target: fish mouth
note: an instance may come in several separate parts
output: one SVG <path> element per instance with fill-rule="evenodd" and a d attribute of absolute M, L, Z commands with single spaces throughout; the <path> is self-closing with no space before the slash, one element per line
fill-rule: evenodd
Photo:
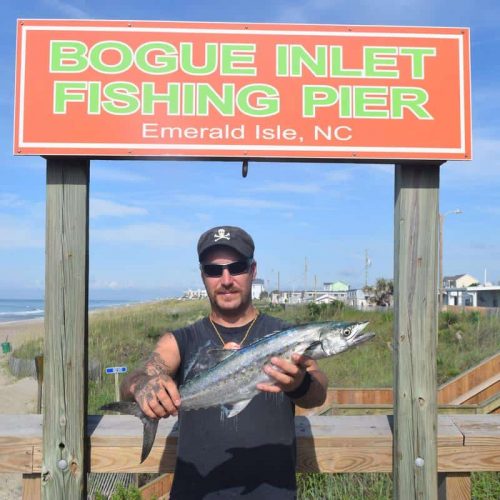
<path fill-rule="evenodd" d="M 352 345 L 356 345 L 364 342 L 371 339 L 375 336 L 375 333 L 371 332 L 367 332 L 367 333 L 362 334 L 355 337 L 352 341 Z"/>
<path fill-rule="evenodd" d="M 354 334 L 351 339 L 350 341 L 351 345 L 356 345 L 364 342 L 371 339 L 375 336 L 375 333 L 371 332 L 361 333 L 366 327 L 369 323 L 370 322 L 361 322 L 356 325 Z"/>

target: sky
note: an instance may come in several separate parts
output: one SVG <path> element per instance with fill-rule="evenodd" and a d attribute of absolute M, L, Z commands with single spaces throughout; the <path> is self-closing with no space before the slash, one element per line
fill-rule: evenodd
<path fill-rule="evenodd" d="M 248 176 L 243 179 L 240 162 L 162 161 L 92 161 L 90 178 L 90 298 L 140 300 L 176 296 L 189 288 L 201 288 L 196 251 L 197 237 L 208 228 L 224 224 L 242 226 L 255 238 L 258 275 L 268 289 L 286 289 L 321 288 L 325 282 L 341 280 L 356 288 L 365 284 L 365 254 L 369 255 L 368 282 L 393 277 L 394 217 L 394 165 L 386 164 L 250 162 Z M 0 162 L 0 298 L 38 298 L 44 295 L 45 181 L 45 159 L 35 156 L 16 156 L 12 154 L 16 19 L 104 19 L 291 23 L 469 27 L 471 31 L 471 57 L 473 140 L 473 161 L 449 161 L 441 167 L 440 210 L 445 216 L 443 251 L 443 275 L 471 274 L 479 280 L 500 284 L 500 33 L 500 2 L 493 0 L 274 0 L 232 1 L 146 0 L 3 0 L 0 21 L 0 107 L 1 113 Z"/>

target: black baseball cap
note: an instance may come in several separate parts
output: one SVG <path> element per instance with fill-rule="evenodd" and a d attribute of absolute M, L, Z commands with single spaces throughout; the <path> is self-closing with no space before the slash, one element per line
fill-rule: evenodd
<path fill-rule="evenodd" d="M 200 236 L 197 247 L 198 254 L 200 263 L 202 260 L 203 254 L 208 250 L 214 247 L 223 246 L 231 248 L 239 253 L 244 257 L 248 259 L 253 258 L 255 246 L 252 237 L 245 231 L 239 227 L 231 226 L 217 226 L 205 232 Z"/>

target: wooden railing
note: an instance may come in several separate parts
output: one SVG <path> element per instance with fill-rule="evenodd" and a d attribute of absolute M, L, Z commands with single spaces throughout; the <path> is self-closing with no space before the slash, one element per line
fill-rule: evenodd
<path fill-rule="evenodd" d="M 497 353 L 439 387 L 438 392 L 438 403 L 444 409 L 448 405 L 482 405 L 485 401 L 500 395 L 500 353 Z M 324 404 L 310 412 L 306 412 L 302 414 L 320 414 L 329 413 L 342 414 L 342 410 L 354 406 L 366 405 L 367 412 L 371 408 L 383 407 L 392 408 L 393 396 L 392 388 L 329 388 L 327 398 Z M 492 410 L 497 411 L 498 407 Z"/>
<path fill-rule="evenodd" d="M 368 416 L 332 416 L 296 417 L 297 449 L 297 470 L 304 472 L 327 472 L 331 473 L 376 472 L 390 473 L 392 469 L 392 416 L 372 415 Z M 440 415 L 438 426 L 438 471 L 442 474 L 440 498 L 458 500 L 470 498 L 470 472 L 475 471 L 500 471 L 500 415 Z M 88 438 L 90 442 L 90 472 L 172 472 L 174 467 L 177 440 L 176 419 L 171 418 L 160 421 L 156 440 L 147 461 L 140 465 L 140 455 L 142 443 L 142 424 L 133 416 L 89 416 L 88 421 Z M 0 472 L 18 472 L 23 474 L 24 482 L 23 498 L 33 500 L 39 498 L 42 457 L 42 415 L 0 415 Z"/>

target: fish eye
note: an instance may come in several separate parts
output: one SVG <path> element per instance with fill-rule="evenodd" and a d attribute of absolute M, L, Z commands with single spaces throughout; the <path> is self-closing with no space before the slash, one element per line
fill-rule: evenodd
<path fill-rule="evenodd" d="M 348 337 L 351 333 L 351 329 L 350 328 L 346 328 L 343 332 L 342 334 L 344 337 Z"/>

